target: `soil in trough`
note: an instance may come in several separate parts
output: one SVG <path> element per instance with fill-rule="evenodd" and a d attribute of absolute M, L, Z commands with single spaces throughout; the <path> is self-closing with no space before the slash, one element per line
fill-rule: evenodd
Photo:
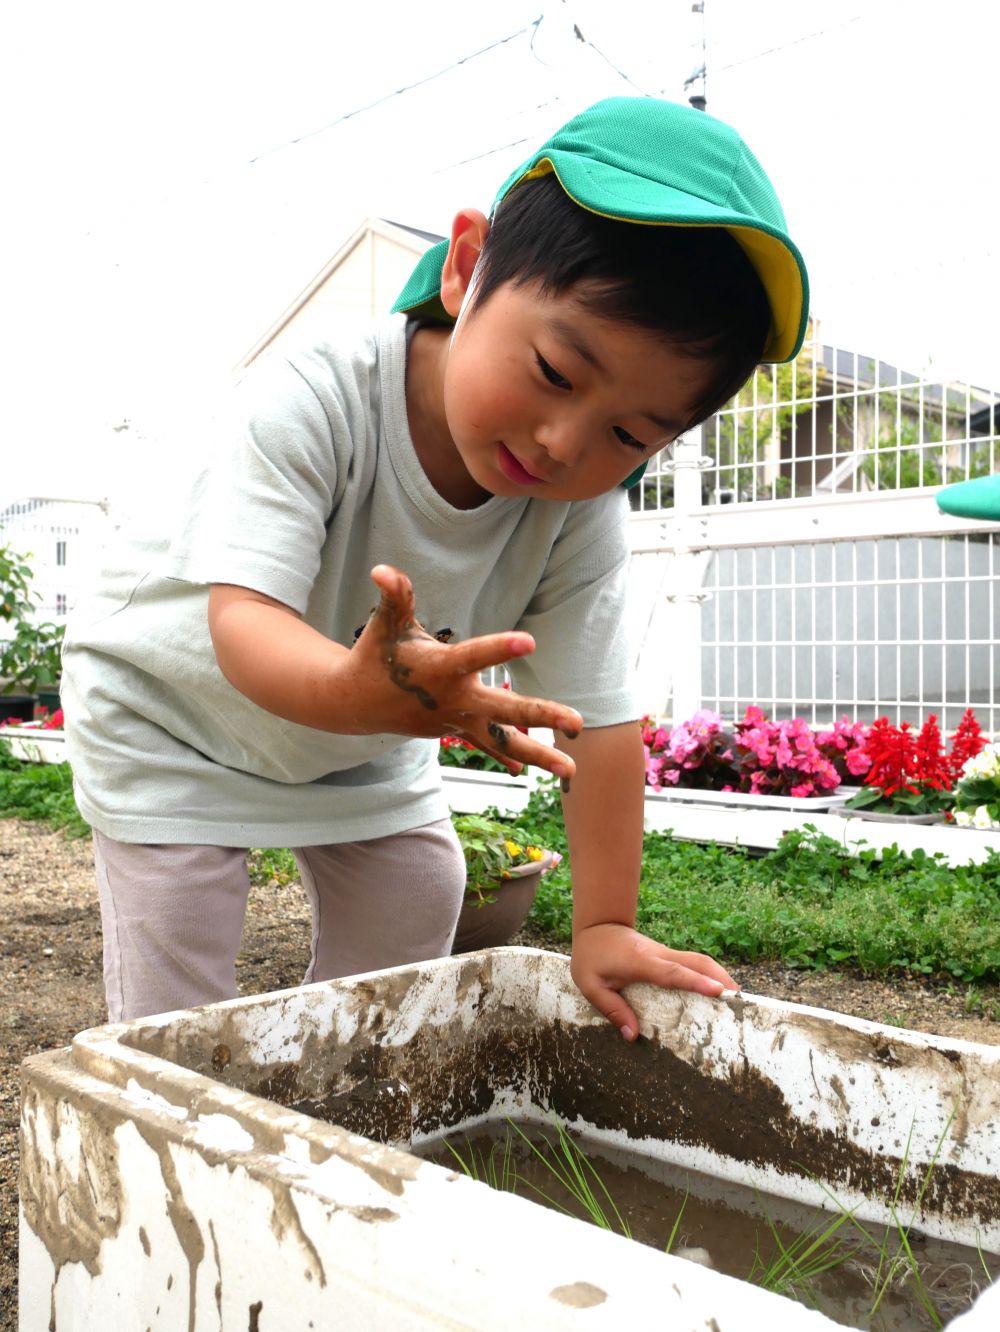
<path fill-rule="evenodd" d="M 593 1194 L 610 1229 L 641 1242 L 793 1298 L 847 1326 L 879 1332 L 915 1332 L 942 1327 L 969 1307 L 982 1287 L 1000 1276 L 1000 1256 L 940 1241 L 906 1229 L 909 1258 L 899 1231 L 861 1222 L 870 1239 L 845 1218 L 833 1233 L 821 1238 L 843 1213 L 807 1206 L 601 1144 L 551 1128 L 512 1121 L 433 1138 L 411 1148 L 419 1156 L 545 1205 L 593 1223 L 592 1211 L 561 1183 L 553 1167 L 572 1159 Z M 898 1219 L 905 1229 L 910 1219 L 907 1213 Z"/>

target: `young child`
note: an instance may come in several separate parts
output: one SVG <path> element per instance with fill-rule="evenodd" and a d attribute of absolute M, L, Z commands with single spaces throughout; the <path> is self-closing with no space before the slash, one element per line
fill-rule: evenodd
<path fill-rule="evenodd" d="M 586 997 L 631 1040 L 638 1022 L 621 989 L 636 980 L 717 995 L 737 983 L 712 959 L 663 947 L 633 930 L 643 828 L 643 756 L 623 616 L 627 574 L 626 489 L 658 451 L 727 402 L 761 360 L 790 360 L 800 347 L 807 314 L 807 276 L 769 181 L 735 131 L 701 112 L 653 99 L 612 99 L 595 104 L 558 131 L 501 187 L 492 217 L 462 209 L 447 240 L 423 256 L 388 322 L 349 345 L 322 345 L 256 362 L 237 389 L 241 429 L 193 483 L 183 525 L 169 539 L 134 541 L 68 627 L 63 694 L 79 807 L 93 826 L 110 1018 L 117 1020 L 231 997 L 247 895 L 246 848 L 292 846 L 314 914 L 308 982 L 448 954 L 466 878 L 439 777 L 437 736 L 459 734 L 517 770 L 530 762 L 562 778 L 574 898 L 573 977 Z M 518 693 L 483 685 L 480 672 L 506 662 Z M 555 748 L 517 731 L 517 726 L 554 729 Z"/>

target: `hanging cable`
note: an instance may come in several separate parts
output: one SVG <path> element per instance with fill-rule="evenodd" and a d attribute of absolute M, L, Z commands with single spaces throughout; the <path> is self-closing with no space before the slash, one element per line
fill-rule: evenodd
<path fill-rule="evenodd" d="M 599 48 L 582 34 L 578 26 L 574 23 L 574 32 L 580 42 L 589 47 L 623 80 L 644 96 L 651 95 L 641 87 L 626 73 L 620 68 Z"/>
<path fill-rule="evenodd" d="M 277 152 L 323 134 L 341 124 L 391 100 L 396 97 L 432 82 L 486 53 L 510 42 L 530 31 L 534 32 L 545 16 L 541 15 L 529 24 L 515 32 L 461 58 L 445 68 L 384 95 L 341 115 L 324 125 L 281 143 L 259 153 L 249 160 L 247 165 L 252 165 Z"/>
<path fill-rule="evenodd" d="M 446 166 L 437 168 L 432 171 L 432 175 L 443 174 L 473 162 L 479 161 L 534 139 L 534 134 L 528 134 L 460 160 L 450 163 Z M 558 95 L 532 108 L 530 114 L 535 114 L 554 106 L 562 99 Z"/>
<path fill-rule="evenodd" d="M 818 30 L 793 40 L 718 67 L 719 70 L 729 70 L 782 51 L 811 40 L 837 32 L 861 20 L 865 16 L 858 14 L 853 16 L 845 22 L 826 29 Z"/>

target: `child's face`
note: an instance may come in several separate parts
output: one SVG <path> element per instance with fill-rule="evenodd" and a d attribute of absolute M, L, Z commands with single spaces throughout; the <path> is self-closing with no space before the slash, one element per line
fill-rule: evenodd
<path fill-rule="evenodd" d="M 638 467 L 675 439 L 690 422 L 710 376 L 707 364 L 672 347 L 651 333 L 595 316 L 572 294 L 544 298 L 535 287 L 506 285 L 497 289 L 484 304 L 464 311 L 455 328 L 444 369 L 443 404 L 449 434 L 463 464 L 477 484 L 492 494 L 567 501 L 589 499 L 614 489 Z"/>

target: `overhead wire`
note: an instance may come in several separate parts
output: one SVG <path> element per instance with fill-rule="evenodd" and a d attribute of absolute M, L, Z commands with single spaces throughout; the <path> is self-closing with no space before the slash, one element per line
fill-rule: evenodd
<path fill-rule="evenodd" d="M 574 23 L 574 32 L 579 41 L 590 48 L 623 80 L 645 96 L 650 96 L 648 92 L 639 85 L 626 73 L 620 68 L 598 47 L 583 35 L 578 26 Z"/>
<path fill-rule="evenodd" d="M 325 124 L 276 144 L 247 159 L 246 165 L 251 166 L 279 152 L 324 134 L 336 127 L 409 92 L 432 83 L 468 63 L 531 32 L 530 49 L 535 59 L 540 59 L 534 49 L 535 37 L 545 17 L 544 12 L 528 24 L 452 62 L 443 68 L 341 114 Z M 807 34 L 793 40 L 718 67 L 719 72 L 735 68 L 846 27 L 860 19 L 862 15 L 855 15 L 847 22 Z M 584 35 L 579 26 L 572 22 L 574 40 L 588 47 L 624 81 L 644 96 L 662 95 L 666 88 L 650 93 L 639 85 L 598 46 Z M 529 136 L 523 136 L 437 169 L 432 174 L 440 174 L 488 157 L 524 143 Z M 558 96 L 542 104 L 536 110 L 552 105 L 560 100 Z"/>
<path fill-rule="evenodd" d="M 246 165 L 252 165 L 277 152 L 328 132 L 336 126 L 388 102 L 394 98 L 435 81 L 467 63 L 522 36 L 527 32 L 536 30 L 545 15 L 540 15 L 535 20 L 518 30 L 458 59 L 442 69 L 383 95 L 368 103 L 340 115 L 326 124 L 276 145 L 259 153 L 248 161 Z"/>
<path fill-rule="evenodd" d="M 716 67 L 718 72 L 732 69 L 812 40 L 841 30 L 852 24 L 860 21 L 864 16 L 860 14 L 855 14 L 849 19 L 842 23 L 806 34 L 800 37 L 727 64 Z"/>

